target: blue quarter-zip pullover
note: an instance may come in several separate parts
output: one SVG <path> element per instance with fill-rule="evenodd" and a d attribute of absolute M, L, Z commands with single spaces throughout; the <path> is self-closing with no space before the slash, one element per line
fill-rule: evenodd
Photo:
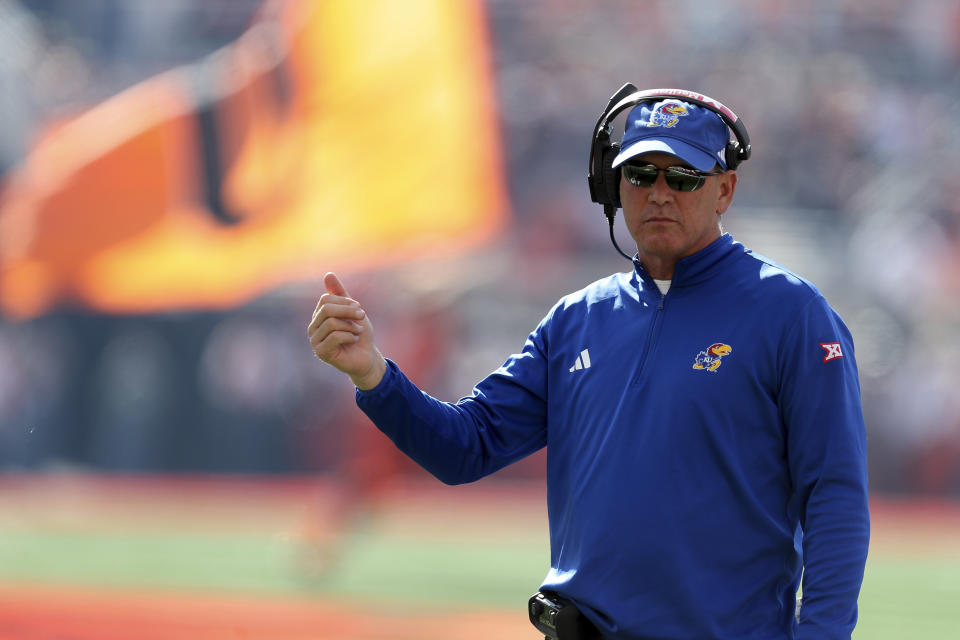
<path fill-rule="evenodd" d="M 636 259 L 634 272 L 612 275 L 560 300 L 516 353 L 456 404 L 441 402 L 418 390 L 392 362 L 378 387 L 356 393 L 359 406 L 397 446 L 445 483 L 474 481 L 547 445 L 551 567 L 542 585 L 574 601 L 607 638 L 693 640 L 802 639 L 849 639 L 855 623 L 869 535 L 865 436 L 852 338 L 844 324 L 813 285 L 724 235 L 709 246 L 677 263 L 669 292 L 664 296 Z M 793 614 L 803 570 L 803 605 L 798 622 Z"/>

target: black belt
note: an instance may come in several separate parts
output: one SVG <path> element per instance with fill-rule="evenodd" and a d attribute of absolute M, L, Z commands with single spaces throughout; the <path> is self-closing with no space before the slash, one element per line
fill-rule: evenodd
<path fill-rule="evenodd" d="M 528 601 L 528 611 L 531 623 L 545 635 L 545 640 L 603 640 L 602 636 L 596 626 L 580 612 L 574 604 L 551 591 L 544 591 L 534 594 Z"/>

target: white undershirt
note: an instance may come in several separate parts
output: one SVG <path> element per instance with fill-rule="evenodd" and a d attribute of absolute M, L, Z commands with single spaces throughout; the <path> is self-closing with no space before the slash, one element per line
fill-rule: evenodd
<path fill-rule="evenodd" d="M 662 295 L 666 295 L 671 285 L 672 280 L 658 280 L 654 280 L 660 290 Z"/>

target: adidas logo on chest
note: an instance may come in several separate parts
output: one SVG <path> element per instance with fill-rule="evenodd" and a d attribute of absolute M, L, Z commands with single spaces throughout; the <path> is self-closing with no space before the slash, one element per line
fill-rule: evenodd
<path fill-rule="evenodd" d="M 575 363 L 568 370 L 572 372 L 579 370 L 591 368 L 591 363 L 588 349 L 583 349 L 576 359 Z"/>

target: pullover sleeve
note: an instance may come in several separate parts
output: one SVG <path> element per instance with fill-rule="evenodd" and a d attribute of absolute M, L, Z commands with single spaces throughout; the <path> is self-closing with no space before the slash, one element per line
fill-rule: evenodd
<path fill-rule="evenodd" d="M 477 384 L 471 395 L 453 403 L 441 401 L 418 389 L 392 361 L 388 360 L 387 372 L 378 386 L 366 391 L 356 390 L 356 400 L 359 407 L 396 446 L 426 470 L 448 485 L 472 482 L 536 451 L 546 445 L 546 360 L 538 330 L 528 338 L 521 353 L 511 356 L 501 367 Z"/>
<path fill-rule="evenodd" d="M 783 343 L 780 356 L 780 409 L 787 432 L 787 455 L 794 488 L 794 507 L 798 510 L 803 536 L 803 602 L 799 619 L 799 639 L 849 640 L 857 620 L 857 601 L 863 577 L 869 538 L 869 523 L 865 429 L 862 413 L 858 375 L 851 334 L 838 316 L 819 295 L 808 303 Z"/>

